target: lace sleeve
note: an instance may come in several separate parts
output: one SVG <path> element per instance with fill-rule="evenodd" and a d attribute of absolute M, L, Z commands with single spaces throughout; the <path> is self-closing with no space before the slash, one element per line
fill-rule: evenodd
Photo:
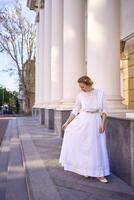
<path fill-rule="evenodd" d="M 71 112 L 73 114 L 76 116 L 79 112 L 81 107 L 81 103 L 79 97 L 79 95 L 77 95 L 75 102 L 75 103 Z"/>

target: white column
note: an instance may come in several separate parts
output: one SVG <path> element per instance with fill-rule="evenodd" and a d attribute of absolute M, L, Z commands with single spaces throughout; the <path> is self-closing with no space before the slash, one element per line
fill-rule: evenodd
<path fill-rule="evenodd" d="M 44 79 L 43 87 L 44 95 L 44 99 L 45 107 L 46 107 L 50 104 L 51 100 L 51 12 L 52 0 L 45 0 L 45 14 L 44 16 L 45 20 L 44 25 L 45 23 L 44 37 L 44 41 L 43 45 L 44 51 L 44 57 L 43 62 L 44 60 L 44 73 L 43 71 Z"/>
<path fill-rule="evenodd" d="M 39 14 L 40 20 L 39 32 L 40 36 L 39 43 L 39 70 L 40 68 L 39 75 L 40 73 L 39 80 L 40 84 L 39 95 L 40 103 L 40 107 L 43 107 L 44 105 L 44 43 L 43 45 L 44 37 L 44 12 L 45 14 L 44 9 L 40 8 Z"/>
<path fill-rule="evenodd" d="M 36 79 L 38 80 L 36 80 L 38 87 L 37 85 L 36 91 L 36 95 L 37 93 L 36 97 L 38 100 L 37 107 L 42 107 L 43 101 L 43 40 L 44 34 L 43 17 L 43 10 L 42 8 L 39 12 L 39 23 L 37 25 L 37 47 L 36 54 L 37 58 L 36 65 L 36 77 L 37 75 Z"/>
<path fill-rule="evenodd" d="M 103 90 L 107 95 L 109 108 L 114 109 L 118 109 L 123 108 L 121 95 L 120 88 L 120 5 L 119 1 L 115 0 L 88 0 L 87 9 L 87 74 L 91 77 L 94 82 L 95 87 Z"/>
<path fill-rule="evenodd" d="M 63 0 L 52 0 L 52 44 L 51 49 L 52 47 L 51 54 L 51 106 L 55 107 L 61 102 L 62 96 L 62 90 L 63 92 L 62 85 L 62 80 L 63 72 L 62 74 L 63 60 Z"/>
<path fill-rule="evenodd" d="M 79 87 L 78 89 L 77 79 L 81 76 L 85 74 L 85 47 L 84 49 L 85 43 L 85 14 L 84 10 L 85 2 L 86 1 L 80 0 L 64 0 L 64 18 L 63 16 L 64 24 L 64 33 L 63 37 L 64 35 L 63 41 L 64 39 L 63 56 L 63 102 L 62 106 L 66 108 L 67 108 L 71 107 L 77 92 L 78 92 Z"/>
<path fill-rule="evenodd" d="M 35 102 L 34 106 L 35 108 L 39 106 L 39 89 L 40 91 L 39 82 L 39 22 L 37 22 L 36 25 L 36 53 L 35 68 Z"/>

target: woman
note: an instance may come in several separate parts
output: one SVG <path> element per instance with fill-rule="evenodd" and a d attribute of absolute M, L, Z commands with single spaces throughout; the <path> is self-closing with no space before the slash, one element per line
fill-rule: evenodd
<path fill-rule="evenodd" d="M 106 103 L 104 93 L 100 90 L 93 88 L 93 83 L 91 79 L 87 76 L 83 76 L 78 79 L 78 83 L 81 90 L 78 94 L 72 111 L 69 117 L 63 126 L 65 130 L 63 142 L 59 161 L 65 170 L 71 171 L 77 173 L 86 177 L 90 176 L 92 177 L 96 177 L 99 181 L 103 183 L 107 183 L 108 181 L 105 176 L 110 175 L 109 167 L 109 163 L 106 145 L 106 137 L 105 133 L 106 121 Z"/>

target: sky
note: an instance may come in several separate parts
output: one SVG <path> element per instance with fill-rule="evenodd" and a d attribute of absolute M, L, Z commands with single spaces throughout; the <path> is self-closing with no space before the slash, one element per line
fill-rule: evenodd
<path fill-rule="evenodd" d="M 6 70 L 6 67 L 12 65 L 12 61 L 10 60 L 8 56 L 3 53 L 1 54 L 0 55 L 0 85 L 1 85 L 7 88 L 7 89 L 11 91 L 18 90 L 18 78 L 16 74 L 15 72 L 12 76 L 7 72 L 3 71 L 3 70 Z M 30 21 L 34 22 L 35 17 L 35 13 L 34 12 L 29 10 L 26 6 L 26 4 L 27 0 L 21 0 L 25 3 L 23 3 L 24 7 L 23 5 L 23 11 L 26 16 L 27 16 Z M 0 8 L 3 7 L 9 7 L 9 9 L 14 2 L 15 4 L 15 0 L 0 0 Z"/>

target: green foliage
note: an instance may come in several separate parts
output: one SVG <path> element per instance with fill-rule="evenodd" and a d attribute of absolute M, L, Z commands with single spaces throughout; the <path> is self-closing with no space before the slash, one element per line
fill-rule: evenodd
<path fill-rule="evenodd" d="M 15 91 L 12 92 L 7 90 L 7 89 L 1 86 L 0 87 L 0 106 L 4 104 L 7 104 L 11 106 L 15 106 L 16 104 L 16 99 L 18 95 L 19 94 Z"/>

